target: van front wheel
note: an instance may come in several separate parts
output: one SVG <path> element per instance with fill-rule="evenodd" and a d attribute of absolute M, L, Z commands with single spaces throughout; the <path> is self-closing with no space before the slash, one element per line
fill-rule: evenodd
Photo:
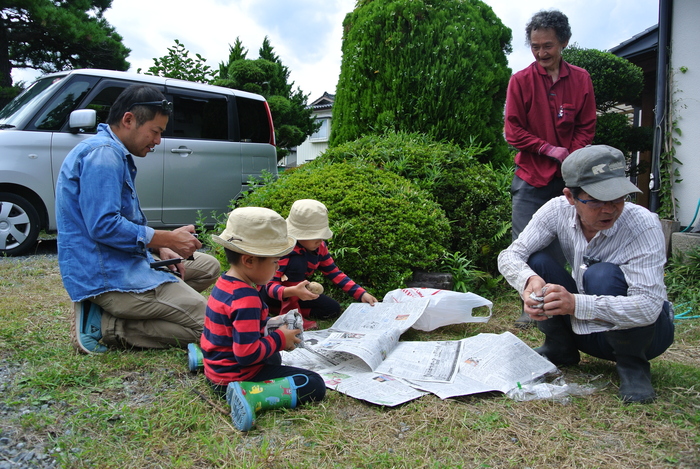
<path fill-rule="evenodd" d="M 0 255 L 6 255 L 10 256 L 23 254 L 35 245 L 40 230 L 39 217 L 37 212 L 30 202 L 20 196 L 9 193 L 0 193 Z"/>

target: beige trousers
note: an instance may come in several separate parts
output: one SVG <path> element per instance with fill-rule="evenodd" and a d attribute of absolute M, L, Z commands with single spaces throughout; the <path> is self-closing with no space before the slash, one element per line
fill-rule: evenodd
<path fill-rule="evenodd" d="M 129 348 L 164 348 L 171 347 L 186 348 L 188 343 L 198 342 L 202 332 L 207 300 L 200 292 L 216 282 L 221 272 L 220 262 L 211 255 L 196 252 L 193 260 L 184 261 L 185 277 L 177 282 L 162 284 L 154 289 L 141 293 L 119 292 L 108 292 L 89 299 L 104 310 L 101 321 L 102 340 L 106 345 Z"/>

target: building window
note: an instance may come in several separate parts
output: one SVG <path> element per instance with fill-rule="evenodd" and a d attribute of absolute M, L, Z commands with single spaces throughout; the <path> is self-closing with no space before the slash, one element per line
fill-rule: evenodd
<path fill-rule="evenodd" d="M 317 131 L 310 136 L 310 140 L 315 142 L 326 141 L 328 140 L 330 131 L 330 118 L 317 118 L 321 122 L 321 126 L 318 131 Z"/>

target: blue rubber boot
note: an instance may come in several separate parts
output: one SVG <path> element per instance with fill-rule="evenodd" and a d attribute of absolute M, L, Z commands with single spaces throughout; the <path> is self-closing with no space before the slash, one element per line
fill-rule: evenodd
<path fill-rule="evenodd" d="M 195 373 L 203 369 L 203 356 L 202 351 L 199 345 L 195 343 L 189 343 L 187 349 L 188 347 L 188 365 L 189 371 Z"/>

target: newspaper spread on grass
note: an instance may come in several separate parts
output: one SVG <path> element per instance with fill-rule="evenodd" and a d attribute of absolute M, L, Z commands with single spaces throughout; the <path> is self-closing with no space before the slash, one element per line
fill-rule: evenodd
<path fill-rule="evenodd" d="M 328 331 L 326 338 L 321 340 L 314 346 L 315 350 L 321 349 L 327 352 L 344 352 L 360 358 L 373 370 L 383 362 L 397 345 L 400 337 L 407 330 L 418 320 L 428 304 L 428 300 L 420 300 L 405 305 L 388 303 L 376 303 L 373 307 L 365 303 L 354 303 L 350 305 Z"/>
<path fill-rule="evenodd" d="M 498 334 L 483 333 L 466 339 L 450 341 L 400 342 L 399 337 L 417 321 L 427 305 L 427 301 L 418 300 L 405 303 L 378 303 L 372 306 L 362 303 L 352 303 L 330 329 L 318 331 L 305 331 L 305 347 L 282 353 L 283 364 L 314 370 L 323 377 L 327 387 L 355 398 L 379 405 L 395 406 L 431 393 L 443 399 L 491 391 L 507 392 L 521 383 L 525 383 L 556 370 L 554 365 L 539 355 L 517 337 L 509 332 Z"/>
<path fill-rule="evenodd" d="M 443 383 L 452 383 L 456 376 L 459 366 L 460 353 L 462 345 L 461 341 L 412 341 L 408 342 L 400 342 L 386 359 L 377 367 L 375 371 L 408 380 L 415 379 Z"/>
<path fill-rule="evenodd" d="M 422 390 L 428 391 L 443 399 L 452 397 L 492 391 L 499 391 L 505 393 L 521 384 L 555 371 L 557 367 L 541 356 L 509 331 L 501 334 L 482 333 L 472 337 L 460 340 L 462 344 L 462 352 L 459 362 L 459 371 L 452 383 L 443 383 L 422 379 L 412 379 L 410 384 Z"/>

